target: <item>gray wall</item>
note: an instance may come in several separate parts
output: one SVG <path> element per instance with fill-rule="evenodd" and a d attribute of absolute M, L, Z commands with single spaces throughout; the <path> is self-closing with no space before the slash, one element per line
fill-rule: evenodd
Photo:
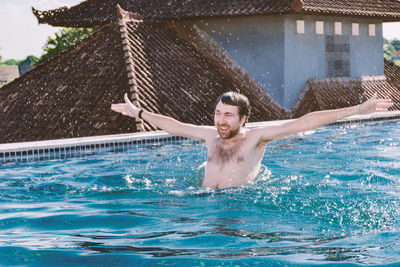
<path fill-rule="evenodd" d="M 384 75 L 383 45 L 382 25 L 382 21 L 376 20 L 368 20 L 364 19 L 354 21 L 360 23 L 360 36 L 350 36 L 350 57 L 351 73 L 351 77 L 372 76 L 380 76 Z M 368 35 L 368 23 L 376 23 L 376 37 L 368 36 Z"/>
<path fill-rule="evenodd" d="M 284 57 L 284 18 L 281 16 L 253 16 L 251 17 L 238 17 L 209 19 L 196 22 L 197 26 L 206 32 L 220 44 L 229 54 L 236 61 L 279 103 L 283 103 L 284 99 L 284 67 L 283 63 Z"/>
<path fill-rule="evenodd" d="M 294 104 L 300 91 L 302 90 L 307 80 L 312 77 L 325 77 L 325 56 L 324 35 L 316 35 L 314 28 L 314 19 L 301 17 L 305 22 L 305 34 L 296 34 L 296 17 L 289 16 L 285 16 L 285 47 L 284 76 L 284 82 L 285 100 L 282 105 L 286 108 L 291 108 Z"/>
<path fill-rule="evenodd" d="M 262 16 L 219 18 L 200 20 L 194 22 L 218 42 L 230 55 L 234 59 L 280 104 L 286 108 L 290 108 L 294 105 L 299 93 L 303 88 L 307 80 L 313 77 L 322 78 L 326 77 L 343 76 L 359 77 L 364 76 L 378 76 L 383 75 L 383 56 L 382 52 L 383 42 L 381 21 L 368 19 L 331 17 L 323 17 L 291 15 L 283 16 Z M 305 34 L 296 34 L 296 19 L 305 20 Z M 315 34 L 315 20 L 324 21 L 324 34 L 320 35 Z M 336 20 L 342 22 L 342 35 L 334 35 L 333 25 Z M 360 31 L 359 36 L 351 36 L 351 22 L 359 23 Z M 368 36 L 368 23 L 376 23 L 376 36 Z M 341 71 L 335 71 L 334 66 L 341 68 Z"/>

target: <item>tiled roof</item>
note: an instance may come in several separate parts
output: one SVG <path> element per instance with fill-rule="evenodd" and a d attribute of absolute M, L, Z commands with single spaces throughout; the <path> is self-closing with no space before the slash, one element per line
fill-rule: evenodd
<path fill-rule="evenodd" d="M 400 50 L 399 50 L 395 52 L 390 56 L 393 57 L 400 57 Z"/>
<path fill-rule="evenodd" d="M 342 0 L 338 1 L 322 0 L 162 0 L 87 0 L 71 8 L 63 7 L 58 9 L 46 11 L 40 11 L 33 9 L 34 13 L 38 19 L 39 23 L 46 23 L 55 26 L 67 26 L 90 27 L 105 24 L 112 20 L 118 20 L 115 11 L 115 7 L 118 3 L 126 10 L 133 12 L 145 18 L 160 19 L 180 19 L 200 17 L 225 16 L 250 15 L 281 14 L 291 13 L 314 14 L 342 15 L 375 17 L 387 21 L 400 21 L 400 1 L 396 0 Z"/>
<path fill-rule="evenodd" d="M 120 128 L 124 131 L 135 131 L 135 125 L 126 121 L 117 120 L 118 115 L 111 113 L 110 108 L 111 103 L 120 101 L 123 90 L 127 90 L 127 85 L 128 80 L 123 62 L 123 55 L 119 32 L 117 27 L 114 23 L 93 34 L 91 38 L 81 43 L 50 61 L 41 65 L 5 86 L 0 91 L 0 111 L 2 115 L 0 122 L 0 143 L 28 141 L 97 135 L 108 133 L 118 133 Z"/>
<path fill-rule="evenodd" d="M 338 14 L 345 15 L 375 17 L 379 17 L 383 19 L 383 21 L 400 20 L 400 1 L 396 0 L 334 0 L 336 1 L 328 0 L 302 0 L 303 4 L 302 7 L 302 11 L 309 13 L 319 13 L 323 14 L 336 15 Z"/>
<path fill-rule="evenodd" d="M 356 105 L 361 103 L 372 97 L 375 92 L 378 93 L 378 97 L 391 98 L 395 104 L 390 110 L 400 110 L 400 88 L 391 83 L 383 76 L 378 76 L 376 77 L 364 77 L 359 79 L 353 78 L 330 78 L 320 79 L 314 78 L 309 80 L 306 85 L 295 106 L 292 110 L 292 117 L 299 117 L 309 112 L 320 110 L 324 110 L 347 107 L 352 105 Z"/>
<path fill-rule="evenodd" d="M 19 71 L 18 66 L 11 66 L 3 65 L 5 66 L 0 66 L 0 82 L 4 82 L 8 81 L 13 80 L 19 77 Z"/>
<path fill-rule="evenodd" d="M 400 66 L 397 65 L 390 61 L 386 60 L 385 59 L 384 66 L 384 73 L 388 81 L 392 84 L 400 88 Z"/>
<path fill-rule="evenodd" d="M 222 93 L 230 90 L 239 91 L 248 96 L 252 104 L 252 114 L 249 121 L 275 120 L 286 117 L 286 113 L 242 70 L 238 70 L 234 64 L 216 49 L 212 49 L 208 40 L 193 28 L 184 24 L 169 24 L 162 22 L 145 22 L 134 20 L 121 20 L 121 24 L 111 23 L 98 30 L 89 38 L 47 63 L 42 64 L 22 77 L 0 89 L 0 109 L 3 115 L 0 121 L 0 143 L 110 134 L 123 133 L 154 129 L 151 125 L 120 115 L 110 110 L 111 104 L 123 101 L 123 92 L 129 92 L 132 100 L 140 106 L 148 110 L 171 116 L 184 122 L 212 125 L 215 100 Z"/>

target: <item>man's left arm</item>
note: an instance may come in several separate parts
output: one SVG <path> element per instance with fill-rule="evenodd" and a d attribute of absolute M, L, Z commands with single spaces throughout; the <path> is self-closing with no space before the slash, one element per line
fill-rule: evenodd
<path fill-rule="evenodd" d="M 262 127 L 256 130 L 260 136 L 260 142 L 267 142 L 289 136 L 301 132 L 312 130 L 322 126 L 336 121 L 343 118 L 354 115 L 362 115 L 377 112 L 387 111 L 393 104 L 392 99 L 379 99 L 376 94 L 371 99 L 359 105 L 345 108 L 312 112 L 305 115 L 297 119 L 292 120 L 278 126 L 266 127 Z"/>

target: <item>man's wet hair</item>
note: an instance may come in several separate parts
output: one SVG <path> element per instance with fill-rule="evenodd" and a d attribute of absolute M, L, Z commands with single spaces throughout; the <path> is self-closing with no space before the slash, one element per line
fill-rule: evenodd
<path fill-rule="evenodd" d="M 224 104 L 238 107 L 239 118 L 242 120 L 243 116 L 247 116 L 246 122 L 247 121 L 250 115 L 250 109 L 251 111 L 250 103 L 247 97 L 242 94 L 234 92 L 227 92 L 223 94 L 217 99 L 215 106 L 221 101 Z"/>

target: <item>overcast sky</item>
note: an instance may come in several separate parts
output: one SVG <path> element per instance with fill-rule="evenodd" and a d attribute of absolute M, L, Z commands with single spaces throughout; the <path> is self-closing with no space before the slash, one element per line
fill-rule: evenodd
<path fill-rule="evenodd" d="M 0 56 L 2 56 L 3 61 L 11 58 L 19 60 L 24 59 L 29 55 L 34 55 L 39 57 L 42 53 L 42 48 L 47 40 L 48 36 L 53 36 L 60 28 L 53 27 L 46 24 L 39 25 L 31 10 L 32 6 L 40 10 L 46 10 L 58 8 L 64 6 L 74 6 L 84 0 L 0 0 Z M 383 36 L 388 39 L 400 38 L 400 23 L 384 23 L 383 28 Z"/>

